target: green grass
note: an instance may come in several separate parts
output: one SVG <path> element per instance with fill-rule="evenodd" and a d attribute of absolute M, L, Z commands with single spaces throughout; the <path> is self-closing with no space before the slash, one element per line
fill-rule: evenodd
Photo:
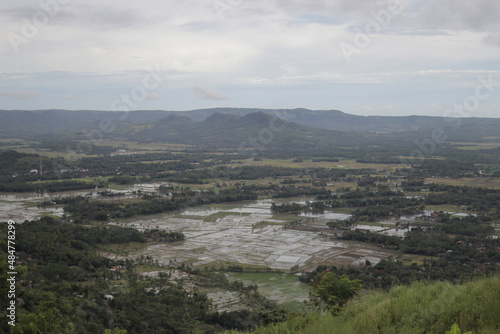
<path fill-rule="evenodd" d="M 365 221 L 361 221 L 356 224 L 360 225 L 364 225 L 371 226 L 382 227 L 382 224 L 385 227 L 389 228 L 393 228 L 393 225 L 381 222 L 373 222 Z"/>
<path fill-rule="evenodd" d="M 338 213 L 349 214 L 353 213 L 356 209 L 357 208 L 347 207 L 338 207 L 331 210 L 334 213 Z"/>
<path fill-rule="evenodd" d="M 207 206 L 223 210 L 227 210 L 232 209 L 238 207 L 237 205 L 233 205 L 224 203 L 212 203 Z"/>
<path fill-rule="evenodd" d="M 238 216 L 248 216 L 252 214 L 243 212 L 242 213 L 234 212 L 226 212 L 220 211 L 222 212 L 217 212 L 209 215 L 204 218 L 203 221 L 206 222 L 215 222 L 218 220 L 217 219 L 226 217 L 231 215 Z"/>
<path fill-rule="evenodd" d="M 396 169 L 400 164 L 390 164 L 368 163 L 359 163 L 352 159 L 347 159 L 336 162 L 313 162 L 307 159 L 302 162 L 294 162 L 294 159 L 263 159 L 259 161 L 255 161 L 251 159 L 239 161 L 244 165 L 253 166 L 273 166 L 278 167 L 301 168 L 330 168 L 353 169 L 359 169 L 372 168 L 378 170 Z M 241 164 L 230 164 L 230 166 L 241 166 Z"/>
<path fill-rule="evenodd" d="M 500 179 L 492 177 L 482 177 L 480 178 L 477 177 L 473 178 L 461 178 L 457 179 L 445 178 L 427 178 L 426 181 L 431 181 L 438 184 L 442 184 L 456 186 L 462 186 L 479 187 L 496 189 L 500 189 Z"/>
<path fill-rule="evenodd" d="M 462 332 L 471 331 L 476 334 L 487 334 L 500 333 L 500 276 L 492 278 L 478 280 L 460 285 L 455 285 L 445 282 L 438 282 L 430 284 L 422 282 L 416 283 L 409 287 L 400 286 L 392 288 L 389 292 L 374 292 L 349 303 L 339 316 L 334 317 L 330 314 L 311 314 L 304 316 L 294 317 L 283 323 L 260 328 L 253 333 L 258 334 L 333 334 L 386 333 L 391 334 L 404 333 L 413 334 L 436 333 L 442 334 L 451 328 L 454 323 L 458 324 Z"/>
<path fill-rule="evenodd" d="M 98 245 L 97 248 L 99 250 L 111 253 L 117 255 L 127 257 L 130 252 L 134 252 L 144 248 L 148 246 L 148 244 L 146 243 L 134 242 L 130 242 L 128 243 L 118 244 Z"/>
<path fill-rule="evenodd" d="M 245 284 L 255 284 L 259 287 L 259 291 L 270 299 L 275 301 L 278 305 L 286 308 L 292 311 L 301 312 L 305 311 L 306 305 L 301 301 L 308 298 L 311 286 L 300 282 L 298 276 L 289 274 L 269 273 L 234 273 L 230 275 L 235 279 L 240 280 Z"/>
<path fill-rule="evenodd" d="M 491 149 L 499 147 L 500 147 L 500 143 L 477 143 L 469 142 L 471 143 L 465 142 L 463 143 L 457 142 L 453 143 L 452 144 L 456 147 L 454 148 L 465 150 L 470 150 Z M 497 138 L 493 138 L 493 139 L 497 139 L 498 137 Z"/>
<path fill-rule="evenodd" d="M 299 218 L 297 214 L 287 213 L 275 213 L 277 214 L 273 214 L 273 219 L 278 220 L 282 220 L 288 222 L 294 222 L 298 220 Z"/>
<path fill-rule="evenodd" d="M 242 268 L 243 268 L 244 271 L 248 271 L 251 272 L 250 274 L 254 273 L 251 271 L 262 271 L 267 270 L 270 268 L 267 266 L 262 265 L 244 264 L 246 263 L 233 262 L 225 261 L 223 264 L 226 266 L 238 266 Z"/>
<path fill-rule="evenodd" d="M 100 245 L 96 248 L 99 250 L 110 253 L 120 256 L 124 257 L 128 256 L 128 252 L 121 249 L 116 248 L 111 245 Z"/>
<path fill-rule="evenodd" d="M 279 306 L 283 307 L 290 311 L 301 313 L 299 312 L 304 312 L 307 306 L 304 302 L 296 301 L 290 301 L 288 302 L 280 303 Z"/>
<path fill-rule="evenodd" d="M 268 226 L 274 226 L 278 225 L 282 226 L 286 224 L 287 223 L 281 222 L 276 222 L 264 221 L 260 221 L 253 225 L 252 229 L 263 228 L 261 227 Z"/>
<path fill-rule="evenodd" d="M 27 182 L 30 184 L 38 184 L 49 183 L 60 182 L 71 181 L 82 182 L 91 183 L 96 182 L 94 183 L 102 182 L 106 182 L 113 176 L 105 176 L 103 177 L 99 177 L 79 178 L 75 178 L 60 180 L 50 180 L 42 181 L 42 180 Z"/>
<path fill-rule="evenodd" d="M 253 282 L 253 284 L 260 283 L 268 283 L 266 284 L 272 283 L 273 286 L 276 281 L 282 284 L 287 283 L 291 283 L 298 282 L 298 277 L 294 275 L 285 275 L 273 273 L 240 273 L 233 276 L 236 279 L 241 279 L 247 281 Z"/>
<path fill-rule="evenodd" d="M 446 204 L 444 205 L 426 205 L 425 209 L 427 210 L 436 211 L 443 211 L 459 213 L 464 212 L 461 207 L 456 205 L 450 204 Z"/>
<path fill-rule="evenodd" d="M 141 273 L 145 272 L 160 271 L 165 270 L 165 268 L 157 266 L 151 265 L 136 265 L 135 268 L 136 272 Z"/>
<path fill-rule="evenodd" d="M 200 220 L 204 217 L 203 216 L 195 215 L 190 215 L 176 214 L 170 217 L 172 218 L 183 219 L 187 219 Z"/>

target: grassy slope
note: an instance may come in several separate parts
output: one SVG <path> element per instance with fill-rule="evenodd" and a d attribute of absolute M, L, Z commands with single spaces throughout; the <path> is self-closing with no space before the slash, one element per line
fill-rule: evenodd
<path fill-rule="evenodd" d="M 443 333 L 451 328 L 453 323 L 458 323 L 463 332 L 468 331 L 487 334 L 500 333 L 500 277 L 479 280 L 461 285 L 453 285 L 449 283 L 439 282 L 430 284 L 422 283 L 416 283 L 410 287 L 396 286 L 388 292 L 375 292 L 349 304 L 341 315 L 335 318 L 330 315 L 311 314 L 305 317 L 292 318 L 288 322 L 259 329 L 254 333 L 259 334 L 277 333 L 284 334 L 310 334 L 333 333 L 351 334 L 367 333 Z"/>

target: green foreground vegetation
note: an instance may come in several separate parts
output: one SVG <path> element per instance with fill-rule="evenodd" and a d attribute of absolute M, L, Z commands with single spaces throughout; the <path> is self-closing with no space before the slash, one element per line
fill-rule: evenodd
<path fill-rule="evenodd" d="M 455 285 L 448 282 L 421 282 L 415 283 L 410 286 L 396 286 L 387 291 L 374 292 L 350 301 L 339 315 L 335 316 L 329 313 L 315 313 L 304 316 L 291 317 L 288 321 L 263 327 L 252 333 L 257 334 L 360 334 L 382 333 L 393 334 L 406 333 L 410 334 L 439 333 L 443 334 L 451 328 L 454 323 L 458 324 L 463 333 L 470 331 L 475 334 L 495 334 L 500 332 L 500 276 L 477 280 L 459 285 Z M 225 333 L 238 333 L 235 331 L 229 331 Z"/>

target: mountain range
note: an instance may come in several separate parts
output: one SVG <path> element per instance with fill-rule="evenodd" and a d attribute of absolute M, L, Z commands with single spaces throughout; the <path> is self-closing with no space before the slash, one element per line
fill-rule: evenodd
<path fill-rule="evenodd" d="M 291 147 L 303 149 L 310 147 L 356 147 L 362 145 L 375 145 L 392 140 L 411 142 L 419 138 L 429 138 L 437 131 L 443 134 L 447 141 L 500 142 L 500 119 L 488 118 L 449 118 L 425 116 L 404 116 L 400 117 L 380 116 L 360 116 L 352 115 L 336 110 L 325 110 L 291 109 L 282 110 L 239 108 L 216 108 L 185 111 L 141 110 L 126 113 L 120 112 L 81 110 L 76 111 L 62 110 L 0 110 L 0 138 L 19 138 L 41 140 L 72 136 L 102 128 L 103 122 L 109 130 L 106 136 L 142 142 L 163 142 L 222 147 L 238 147 L 242 146 L 256 148 L 264 145 L 268 147 Z"/>

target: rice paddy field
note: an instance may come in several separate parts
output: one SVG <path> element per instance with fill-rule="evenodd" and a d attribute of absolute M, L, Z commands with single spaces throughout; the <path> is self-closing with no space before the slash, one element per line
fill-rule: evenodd
<path fill-rule="evenodd" d="M 299 312 L 304 310 L 306 306 L 304 302 L 308 300 L 309 292 L 312 286 L 300 282 L 298 276 L 296 275 L 273 273 L 229 273 L 230 278 L 235 279 L 242 282 L 246 285 L 255 284 L 259 287 L 259 291 L 264 294 L 267 298 L 276 302 L 280 306 L 286 307 L 290 310 Z"/>

